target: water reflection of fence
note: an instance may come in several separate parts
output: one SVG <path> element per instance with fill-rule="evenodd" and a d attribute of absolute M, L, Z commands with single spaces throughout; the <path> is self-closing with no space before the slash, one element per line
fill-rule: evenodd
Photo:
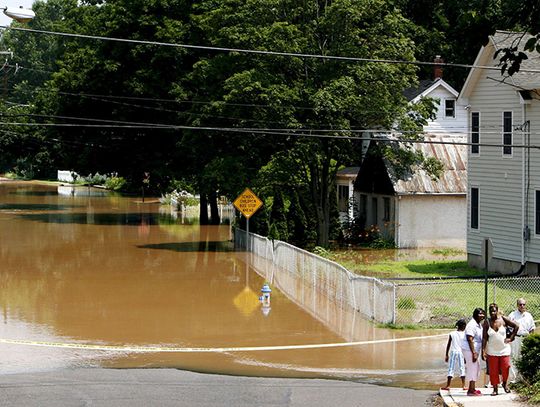
<path fill-rule="evenodd" d="M 393 322 L 395 318 L 394 285 L 374 278 L 355 275 L 340 265 L 322 257 L 277 240 L 273 241 L 261 236 L 250 233 L 248 238 L 245 231 L 236 230 L 235 237 L 235 247 L 246 248 L 255 255 L 251 262 L 252 266 L 270 282 L 275 285 L 290 298 L 323 320 L 330 323 L 327 318 L 340 318 L 335 309 L 339 308 L 344 310 L 351 309 L 358 311 L 365 317 L 380 322 Z"/>
<path fill-rule="evenodd" d="M 484 307 L 485 279 L 454 279 L 441 281 L 419 281 L 396 284 L 396 323 L 417 323 L 433 325 L 447 325 L 454 322 L 459 318 L 470 317 L 474 308 L 479 307 Z M 495 302 L 506 315 L 516 308 L 516 299 L 522 297 L 527 300 L 528 310 L 536 318 L 540 317 L 540 277 L 505 277 L 488 279 L 488 303 Z"/>

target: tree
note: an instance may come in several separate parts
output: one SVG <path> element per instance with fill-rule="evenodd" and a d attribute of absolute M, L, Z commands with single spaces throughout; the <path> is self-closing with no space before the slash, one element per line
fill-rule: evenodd
<path fill-rule="evenodd" d="M 317 244 L 325 246 L 329 243 L 332 208 L 335 204 L 334 184 L 335 174 L 341 164 L 354 161 L 356 145 L 348 136 L 357 128 L 390 128 L 406 116 L 408 108 L 401 91 L 415 81 L 415 68 L 409 65 L 350 63 L 335 60 L 269 55 L 250 55 L 233 53 L 207 56 L 196 64 L 195 72 L 202 80 L 197 83 L 197 95 L 218 96 L 220 117 L 206 116 L 203 123 L 241 127 L 248 125 L 266 130 L 266 136 L 254 131 L 248 143 L 240 142 L 246 152 L 249 145 L 253 152 L 272 152 L 271 168 L 287 168 L 291 180 L 299 180 L 301 187 L 293 193 L 300 197 L 301 205 L 315 221 Z M 414 59 L 414 45 L 407 35 L 410 25 L 393 6 L 382 0 L 311 2 L 296 0 L 257 0 L 251 1 L 225 0 L 220 2 L 202 1 L 195 10 L 195 21 L 207 41 L 215 46 L 309 54 L 392 59 Z M 296 201 L 290 196 L 284 199 L 280 191 L 261 188 L 274 195 L 265 197 L 275 203 Z M 293 133 L 293 129 L 300 129 L 326 137 L 303 137 Z M 287 129 L 289 136 L 278 139 L 272 129 Z M 210 154 L 220 154 L 225 150 L 220 145 Z M 222 117 L 242 119 L 233 121 Z M 238 104 L 251 105 L 242 108 Z"/>
<path fill-rule="evenodd" d="M 316 235 L 316 243 L 326 247 L 331 236 L 335 206 L 335 173 L 341 165 L 359 162 L 359 142 L 350 137 L 362 129 L 384 129 L 396 127 L 413 139 L 425 114 L 412 114 L 401 92 L 417 80 L 414 65 L 341 61 L 329 58 L 236 52 L 221 52 L 78 38 L 39 36 L 52 38 L 49 50 L 33 44 L 27 37 L 22 41 L 35 53 L 33 60 L 40 61 L 54 71 L 32 96 L 33 121 L 62 121 L 64 117 L 77 117 L 82 126 L 39 130 L 56 164 L 82 171 L 118 171 L 131 179 L 134 189 L 139 189 L 143 173 L 150 172 L 152 181 L 174 175 L 195 180 L 202 198 L 209 202 L 215 215 L 217 193 L 233 198 L 245 187 L 259 179 L 268 179 L 269 186 L 260 184 L 265 200 L 274 203 L 263 226 L 307 242 L 310 237 L 300 226 L 308 226 Z M 414 60 L 415 47 L 410 35 L 417 29 L 391 2 L 382 0 L 347 0 L 321 1 L 293 0 L 159 0 L 69 1 L 50 0 L 39 4 L 47 18 L 30 23 L 36 28 L 49 27 L 62 31 L 129 39 L 193 44 L 303 54 L 384 59 Z M 404 161 L 399 150 L 387 149 L 397 165 L 411 166 L 414 160 Z M 124 123 L 148 123 L 148 128 L 117 128 L 109 126 Z M 273 169 L 290 178 L 272 180 Z M 171 124 L 189 127 L 180 131 L 163 127 Z M 14 40 L 38 34 L 23 33 L 12 36 Z"/>

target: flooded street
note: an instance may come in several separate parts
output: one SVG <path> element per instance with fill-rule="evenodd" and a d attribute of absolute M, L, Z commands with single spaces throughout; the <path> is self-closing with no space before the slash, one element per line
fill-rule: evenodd
<path fill-rule="evenodd" d="M 226 374 L 288 377 L 336 377 L 351 380 L 433 389 L 445 381 L 444 351 L 447 337 L 439 331 L 400 331 L 383 329 L 354 315 L 340 319 L 349 325 L 339 327 L 315 317 L 273 287 L 270 309 L 263 309 L 258 298 L 265 280 L 252 268 L 249 254 L 233 251 L 229 225 L 200 227 L 192 218 L 176 218 L 161 212 L 159 203 L 142 203 L 139 198 L 110 195 L 100 190 L 0 181 L 0 353 L 0 374 L 49 370 L 78 366 L 127 367 L 167 367 Z M 212 348 L 232 348 L 342 343 L 368 341 L 373 343 L 345 347 L 231 350 L 208 351 Z M 409 341 L 398 341 L 409 336 L 420 337 Z"/>

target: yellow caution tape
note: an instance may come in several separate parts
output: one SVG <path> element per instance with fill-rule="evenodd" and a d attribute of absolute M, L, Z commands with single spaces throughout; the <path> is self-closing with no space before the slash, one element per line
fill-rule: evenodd
<path fill-rule="evenodd" d="M 355 346 L 418 340 L 430 339 L 447 336 L 447 333 L 434 335 L 365 341 L 316 344 L 292 345 L 266 346 L 238 347 L 217 347 L 213 348 L 191 347 L 144 346 L 123 346 L 71 343 L 23 340 L 17 339 L 4 339 L 0 338 L 0 343 L 15 345 L 36 346 L 60 348 L 93 350 L 119 352 L 155 353 L 160 352 L 195 353 L 210 353 L 263 351 L 286 350 L 327 348 Z"/>

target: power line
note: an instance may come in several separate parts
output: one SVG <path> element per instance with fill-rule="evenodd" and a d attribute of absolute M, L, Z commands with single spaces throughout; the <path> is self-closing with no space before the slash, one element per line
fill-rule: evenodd
<path fill-rule="evenodd" d="M 222 52 L 235 52 L 259 55 L 280 56 L 317 59 L 324 60 L 333 60 L 349 62 L 360 62 L 375 63 L 398 64 L 426 66 L 456 67 L 469 69 L 476 68 L 474 69 L 495 70 L 500 71 L 500 67 L 494 66 L 473 65 L 441 62 L 413 61 L 352 57 L 325 55 L 299 53 L 257 50 L 223 47 L 184 44 L 142 40 L 137 40 L 120 38 L 51 31 L 0 25 L 1 28 L 24 32 L 78 38 L 127 43 L 189 49 L 208 50 Z M 520 72 L 531 73 L 540 73 L 540 70 L 532 69 L 520 69 Z"/>
<path fill-rule="evenodd" d="M 173 125 L 167 126 L 145 126 L 127 125 L 123 126 L 115 125 L 66 124 L 40 123 L 4 123 L 0 122 L 1 125 L 40 126 L 47 127 L 79 127 L 117 129 L 155 129 L 178 130 L 187 130 L 251 134 L 287 136 L 292 136 L 314 138 L 326 138 L 343 140 L 374 141 L 389 143 L 437 144 L 442 145 L 472 146 L 487 147 L 506 147 L 534 149 L 540 149 L 540 146 L 532 145 L 509 144 L 497 143 L 476 143 L 457 141 L 432 140 L 420 139 L 408 139 L 401 137 L 396 137 L 397 132 L 393 131 L 373 130 L 362 130 L 363 133 L 380 134 L 383 136 L 375 137 L 362 135 L 358 136 L 349 135 L 345 136 L 341 136 L 329 134 L 320 134 L 308 132 L 273 130 L 274 129 L 240 128 L 202 127 Z M 388 138 L 388 134 L 395 135 Z"/>

